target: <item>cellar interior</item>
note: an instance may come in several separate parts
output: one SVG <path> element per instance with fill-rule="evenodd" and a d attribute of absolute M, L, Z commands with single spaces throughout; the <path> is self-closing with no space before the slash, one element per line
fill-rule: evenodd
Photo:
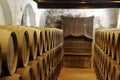
<path fill-rule="evenodd" d="M 118 0 L 61 0 L 0 0 L 0 80 L 120 80 L 120 23 L 120 1 Z"/>

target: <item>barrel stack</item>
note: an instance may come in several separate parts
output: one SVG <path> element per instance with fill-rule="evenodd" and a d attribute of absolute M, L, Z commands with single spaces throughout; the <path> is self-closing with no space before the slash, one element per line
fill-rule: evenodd
<path fill-rule="evenodd" d="M 98 79 L 99 80 L 120 80 L 120 30 L 118 29 L 104 29 L 102 30 L 98 30 L 95 32 L 95 36 L 94 51 L 94 57 L 93 61 L 94 63 L 94 68 L 96 72 Z"/>
<path fill-rule="evenodd" d="M 53 28 L 42 28 L 26 26 L 8 25 L 1 25 L 0 28 L 0 80 L 57 80 L 57 76 L 58 76 L 61 69 L 63 65 L 63 31 L 59 29 Z"/>

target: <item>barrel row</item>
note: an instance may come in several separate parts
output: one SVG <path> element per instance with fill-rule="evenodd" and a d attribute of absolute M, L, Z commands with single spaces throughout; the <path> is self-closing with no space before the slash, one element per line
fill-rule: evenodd
<path fill-rule="evenodd" d="M 46 77 L 47 76 L 54 73 L 56 68 L 59 69 L 61 69 L 56 66 L 60 65 L 61 60 L 62 62 L 63 52 L 63 34 L 62 30 L 57 29 L 53 28 L 39 28 L 24 26 L 17 26 L 9 25 L 3 26 L 4 25 L 0 26 L 0 78 L 1 78 L 0 80 L 15 80 L 12 78 L 15 78 L 19 80 L 47 80 Z"/>
<path fill-rule="evenodd" d="M 97 30 L 95 33 L 95 37 L 94 52 L 94 68 L 96 72 L 98 79 L 99 80 L 119 80 L 120 78 L 120 56 L 119 52 L 120 48 L 119 50 L 120 40 L 120 30 L 116 29 L 108 29 L 110 30 L 106 29 L 108 30 Z"/>

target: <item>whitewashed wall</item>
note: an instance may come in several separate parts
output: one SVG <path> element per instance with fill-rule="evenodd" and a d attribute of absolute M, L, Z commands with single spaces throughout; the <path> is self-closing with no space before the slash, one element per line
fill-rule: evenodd
<path fill-rule="evenodd" d="M 43 26 L 43 24 L 46 25 L 43 23 L 42 22 L 41 24 L 40 19 L 42 20 L 41 18 L 41 14 L 45 13 L 44 12 L 44 10 L 41 10 L 37 8 L 37 3 L 32 0 L 0 0 L 0 15 L 1 17 L 0 24 L 10 24 L 17 25 L 21 25 L 21 23 L 24 25 L 31 26 L 35 26 L 40 27 L 38 26 Z"/>
<path fill-rule="evenodd" d="M 12 16 L 9 5 L 8 4 L 6 0 L 0 0 L 0 9 L 1 7 L 0 12 L 0 19 L 1 17 L 0 23 L 3 24 L 13 24 Z"/>
<path fill-rule="evenodd" d="M 118 22 L 117 28 L 120 28 L 120 8 L 119 11 Z"/>

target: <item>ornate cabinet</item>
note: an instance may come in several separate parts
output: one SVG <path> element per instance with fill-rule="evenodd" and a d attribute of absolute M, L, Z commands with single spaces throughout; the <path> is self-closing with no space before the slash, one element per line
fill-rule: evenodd
<path fill-rule="evenodd" d="M 80 18 L 66 17 L 62 17 L 63 21 L 63 24 L 62 28 L 63 26 L 64 36 L 64 66 L 67 67 L 74 67 L 89 68 L 91 67 L 91 63 L 92 51 L 91 53 L 92 49 L 92 42 L 93 26 L 93 17 L 84 18 Z"/>

